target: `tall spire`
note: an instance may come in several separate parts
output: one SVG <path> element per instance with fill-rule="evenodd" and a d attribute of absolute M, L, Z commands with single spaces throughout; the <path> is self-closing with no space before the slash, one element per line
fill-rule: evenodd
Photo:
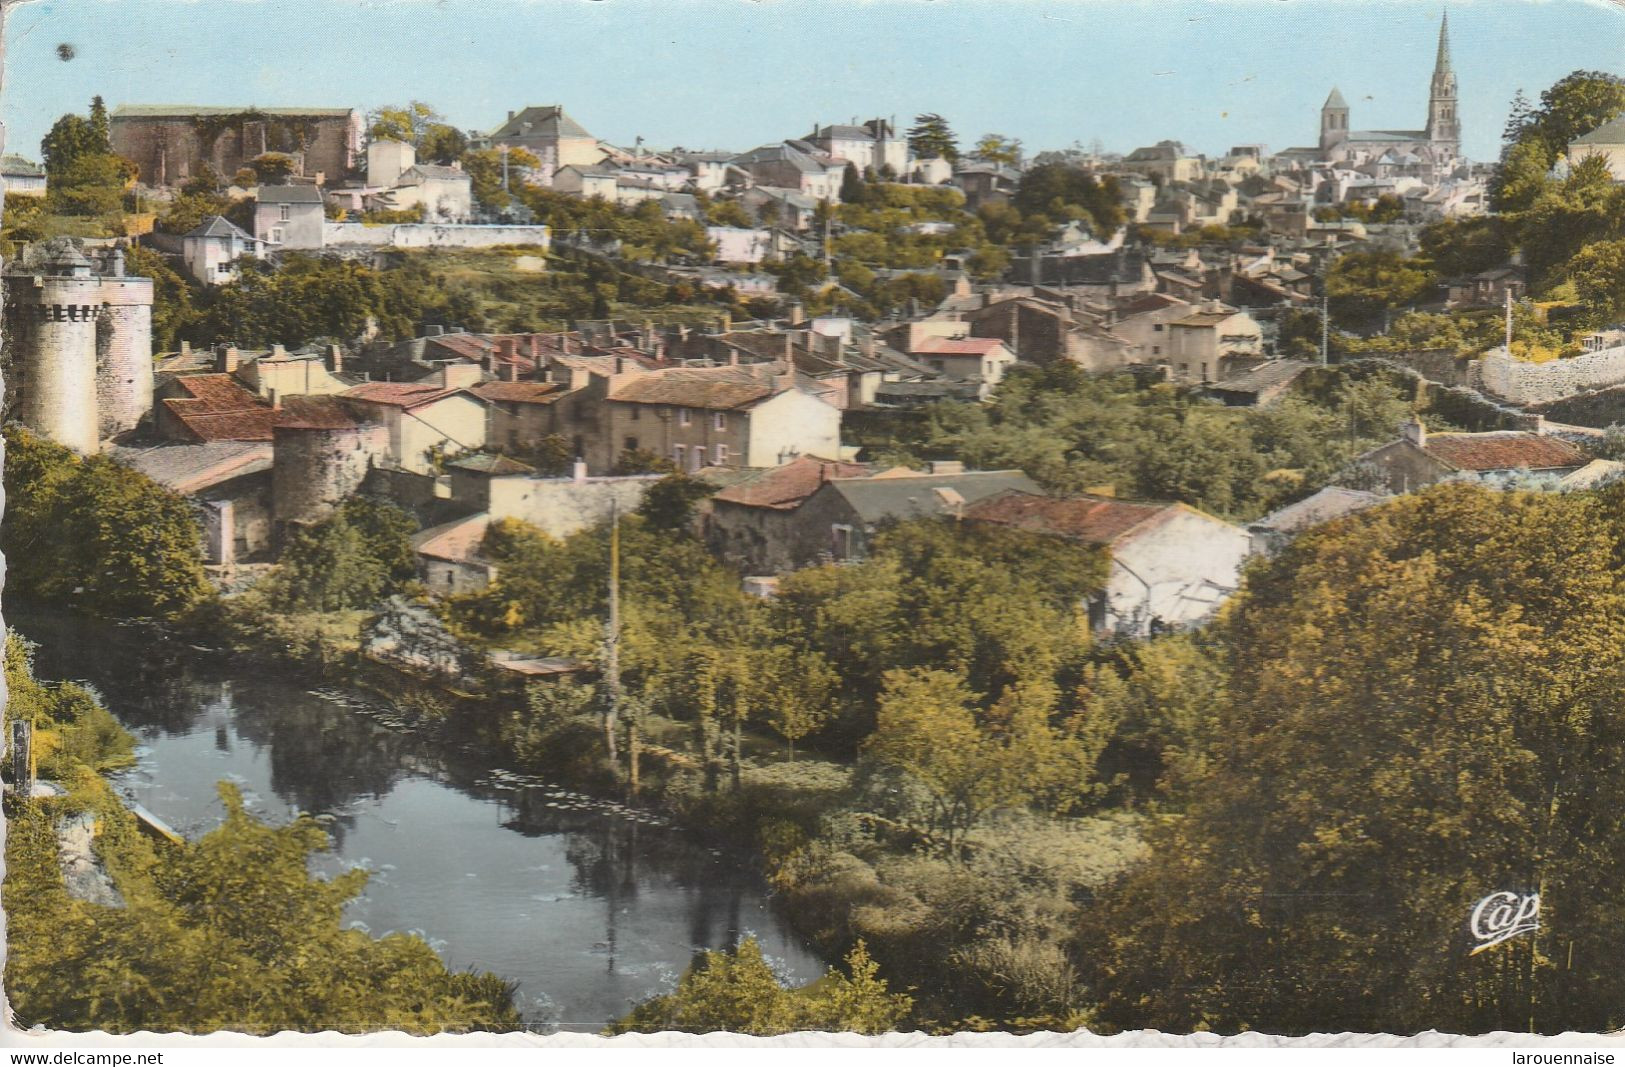
<path fill-rule="evenodd" d="M 1448 30 L 1448 9 L 1443 12 L 1439 34 L 1435 70 L 1435 75 L 1451 72 Z"/>

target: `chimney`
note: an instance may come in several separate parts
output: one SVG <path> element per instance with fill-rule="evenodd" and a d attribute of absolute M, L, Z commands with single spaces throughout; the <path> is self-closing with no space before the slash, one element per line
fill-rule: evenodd
<path fill-rule="evenodd" d="M 435 337 L 442 336 L 445 332 L 443 326 L 436 324 L 425 324 L 424 329 L 424 337 Z"/>
<path fill-rule="evenodd" d="M 528 335 L 528 345 L 530 358 L 539 365 L 541 361 L 541 338 L 539 334 L 532 333 Z"/>
<path fill-rule="evenodd" d="M 325 351 L 325 365 L 329 371 L 336 374 L 343 371 L 343 354 L 341 346 L 337 344 L 328 344 Z"/>
<path fill-rule="evenodd" d="M 234 345 L 223 344 L 215 347 L 215 369 L 216 373 L 230 374 L 235 373 L 239 366 L 240 359 L 238 350 Z"/>
<path fill-rule="evenodd" d="M 1535 413 L 1525 416 L 1525 423 L 1527 431 L 1537 435 L 1545 435 L 1547 430 L 1543 414 Z"/>
<path fill-rule="evenodd" d="M 801 326 L 806 321 L 805 310 L 804 306 L 801 301 L 792 301 L 789 306 L 788 310 L 787 321 L 793 327 Z"/>
<path fill-rule="evenodd" d="M 1414 416 L 1401 426 L 1402 438 L 1419 448 L 1426 447 L 1427 432 L 1422 422 Z"/>
<path fill-rule="evenodd" d="M 512 121 L 516 117 L 516 112 L 510 109 L 507 113 L 507 117 L 508 121 Z"/>
<path fill-rule="evenodd" d="M 788 364 L 793 364 L 794 352 L 794 339 L 792 334 L 787 332 L 784 334 L 783 357 L 784 361 Z"/>
<path fill-rule="evenodd" d="M 572 473 L 573 481 L 577 484 L 581 484 L 586 482 L 588 475 L 588 470 L 586 462 L 578 457 L 573 464 Z"/>
<path fill-rule="evenodd" d="M 278 411 L 282 409 L 280 396 L 277 390 L 271 389 L 267 391 L 267 395 L 272 411 Z"/>
<path fill-rule="evenodd" d="M 180 355 L 185 356 L 190 356 L 192 353 L 192 345 L 190 341 L 182 340 L 180 343 Z"/>
<path fill-rule="evenodd" d="M 271 347 L 270 356 L 273 361 L 283 360 L 287 357 L 286 347 L 282 344 L 273 344 Z"/>
<path fill-rule="evenodd" d="M 515 382 L 519 381 L 520 375 L 519 376 L 520 366 L 516 363 L 503 363 L 498 370 L 498 375 L 500 380 L 508 382 Z"/>
<path fill-rule="evenodd" d="M 932 475 L 942 476 L 964 474 L 964 465 L 962 461 L 932 461 L 927 464 L 927 472 Z"/>
<path fill-rule="evenodd" d="M 737 349 L 730 346 L 727 351 L 727 365 L 732 366 L 739 366 L 739 354 Z"/>
<path fill-rule="evenodd" d="M 518 348 L 518 340 L 514 337 L 503 337 L 498 339 L 498 346 L 497 351 L 504 361 L 511 362 L 517 360 Z"/>

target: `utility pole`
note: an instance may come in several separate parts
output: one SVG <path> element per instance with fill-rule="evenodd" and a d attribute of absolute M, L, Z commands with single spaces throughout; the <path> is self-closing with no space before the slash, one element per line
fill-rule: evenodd
<path fill-rule="evenodd" d="M 622 691 L 619 658 L 619 648 L 621 635 L 619 574 L 620 560 L 620 545 L 618 504 L 612 502 L 611 515 L 610 565 L 608 584 L 608 616 L 606 624 L 604 681 L 605 685 L 605 705 L 603 724 L 607 758 L 613 773 L 619 774 L 617 733 Z"/>
<path fill-rule="evenodd" d="M 1504 302 L 1505 336 L 1504 343 L 1507 356 L 1511 357 L 1511 345 L 1513 337 L 1513 305 L 1511 289 L 1509 287 L 1504 289 Z"/>
<path fill-rule="evenodd" d="M 508 165 L 509 147 L 505 144 L 500 146 L 502 159 L 502 188 L 505 193 L 509 191 L 509 169 Z"/>
<path fill-rule="evenodd" d="M 1329 297 L 1323 295 L 1321 305 L 1321 336 L 1319 362 L 1321 366 L 1326 366 L 1328 362 L 1329 338 Z"/>

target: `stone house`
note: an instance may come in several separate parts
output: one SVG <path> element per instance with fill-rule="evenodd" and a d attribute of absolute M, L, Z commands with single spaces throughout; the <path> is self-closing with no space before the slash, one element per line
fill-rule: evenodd
<path fill-rule="evenodd" d="M 425 223 L 457 223 L 469 221 L 473 213 L 472 181 L 470 176 L 458 166 L 445 166 L 417 163 L 405 170 L 398 179 L 395 187 L 372 198 L 379 206 L 392 210 L 408 210 L 421 206 Z"/>
<path fill-rule="evenodd" d="M 811 229 L 819 200 L 796 189 L 782 188 L 769 185 L 758 185 L 744 191 L 739 198 L 741 205 L 765 225 L 784 228 L 796 233 L 803 233 Z"/>
<path fill-rule="evenodd" d="M 1385 494 L 1336 486 L 1327 486 L 1306 498 L 1285 506 L 1246 527 L 1253 541 L 1254 555 L 1272 555 L 1278 552 L 1297 536 L 1316 526 L 1381 503 L 1388 498 Z"/>
<path fill-rule="evenodd" d="M 1528 291 L 1522 269 L 1511 266 L 1502 266 L 1465 277 L 1452 278 L 1444 282 L 1447 308 L 1486 307 L 1502 307 L 1509 297 L 1513 301 L 1522 300 Z"/>
<path fill-rule="evenodd" d="M 848 163 L 834 158 L 806 141 L 793 140 L 761 146 L 732 158 L 729 164 L 750 176 L 753 184 L 770 186 L 800 193 L 817 201 L 832 202 L 838 199 L 843 178 Z"/>
<path fill-rule="evenodd" d="M 1263 354 L 1262 331 L 1258 323 L 1248 313 L 1210 301 L 1200 309 L 1168 324 L 1169 348 L 1165 360 L 1175 381 L 1205 383 L 1220 380 L 1228 376 L 1232 364 L 1239 360 L 1248 361 L 1249 369 Z"/>
<path fill-rule="evenodd" d="M 394 464 L 406 470 L 422 474 L 436 473 L 438 455 L 480 450 L 486 443 L 487 426 L 486 403 L 469 390 L 482 376 L 478 364 L 446 364 L 431 381 L 411 383 L 369 382 L 338 394 L 372 420 L 382 424 L 387 428 L 388 456 Z"/>
<path fill-rule="evenodd" d="M 325 205 L 321 190 L 313 184 L 261 186 L 256 194 L 253 223 L 254 237 L 266 243 L 270 250 L 301 250 L 322 248 L 324 243 Z"/>
<path fill-rule="evenodd" d="M 961 312 L 972 336 L 998 339 L 1018 360 L 1039 364 L 1067 359 L 1090 371 L 1114 370 L 1127 365 L 1135 360 L 1133 345 L 1086 312 L 1066 304 L 1024 296 L 989 302 L 986 306 Z"/>
<path fill-rule="evenodd" d="M 598 140 L 557 105 L 527 107 L 518 112 L 510 111 L 506 122 L 482 140 L 492 147 L 522 148 L 534 154 L 540 162 L 540 178 L 544 184 L 550 183 L 558 170 L 566 166 L 589 166 L 600 162 L 605 157 Z"/>
<path fill-rule="evenodd" d="M 829 561 L 861 560 L 867 556 L 872 535 L 886 522 L 920 518 L 957 517 L 968 504 L 1011 488 L 1037 492 L 1037 485 L 1019 471 L 965 472 L 956 464 L 942 464 L 927 473 L 900 469 L 873 475 L 862 466 L 803 456 L 792 463 L 735 483 L 713 496 L 703 520 L 705 539 L 718 557 L 750 574 L 768 575 Z"/>
<path fill-rule="evenodd" d="M 1247 531 L 1183 504 L 1138 503 L 1093 496 L 1053 498 L 1026 491 L 1005 492 L 968 506 L 963 521 L 1031 532 L 1103 547 L 1109 552 L 1110 564 L 1106 586 L 1087 604 L 1091 630 L 1120 637 L 1143 637 L 1196 626 L 1209 619 L 1240 584 L 1241 569 L 1252 548 Z"/>
<path fill-rule="evenodd" d="M 205 286 L 223 285 L 238 280 L 237 261 L 243 257 L 264 258 L 266 242 L 248 234 L 222 216 L 209 216 L 182 238 L 183 263 L 188 274 Z"/>
<path fill-rule="evenodd" d="M 217 440 L 153 447 L 114 447 L 110 453 L 115 460 L 136 470 L 169 489 L 190 498 L 203 512 L 205 560 L 212 565 L 226 565 L 257 560 L 271 548 L 271 477 L 273 450 L 269 440 Z"/>
<path fill-rule="evenodd" d="M 1420 421 L 1413 419 L 1401 428 L 1401 438 L 1356 457 L 1355 467 L 1375 468 L 1390 493 L 1407 493 L 1444 480 L 1462 477 L 1491 480 L 1516 475 L 1548 475 L 1560 480 L 1572 478 L 1598 461 L 1575 445 L 1540 431 L 1496 431 L 1481 433 L 1429 433 Z"/>
<path fill-rule="evenodd" d="M 878 172 L 887 167 L 895 181 L 908 173 L 909 152 L 906 138 L 899 138 L 890 122 L 876 118 L 859 125 L 832 125 L 817 128 L 806 140 L 832 158 L 850 163 L 861 172 L 870 169 Z"/>
<path fill-rule="evenodd" d="M 1568 145 L 1565 156 L 1571 167 L 1592 156 L 1603 158 L 1616 182 L 1625 182 L 1625 116 L 1620 116 L 1578 137 Z"/>
<path fill-rule="evenodd" d="M 1120 301 L 1108 312 L 1107 321 L 1111 332 L 1130 344 L 1135 362 L 1157 363 L 1165 360 L 1171 351 L 1169 324 L 1185 317 L 1194 309 L 1191 303 L 1173 295 L 1161 293 L 1145 293 Z"/>
<path fill-rule="evenodd" d="M 1191 181 L 1203 176 L 1204 160 L 1178 141 L 1166 140 L 1151 146 L 1138 148 L 1125 157 L 1120 166 L 1124 169 L 1163 183 Z"/>
<path fill-rule="evenodd" d="M 1017 359 L 999 338 L 979 337 L 954 338 L 934 336 L 923 338 L 911 348 L 909 355 L 927 364 L 948 379 L 977 382 L 984 399 L 999 383 Z"/>
<path fill-rule="evenodd" d="M 561 432 L 553 406 L 568 393 L 555 381 L 506 381 L 485 381 L 471 387 L 471 392 L 486 402 L 488 418 L 487 444 L 512 451 L 524 452 L 535 449 L 543 439 Z"/>

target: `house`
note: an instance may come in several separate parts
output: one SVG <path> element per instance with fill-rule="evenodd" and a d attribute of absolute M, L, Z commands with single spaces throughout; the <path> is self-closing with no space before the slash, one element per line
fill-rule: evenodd
<path fill-rule="evenodd" d="M 1625 182 L 1625 115 L 1610 121 L 1577 138 L 1567 146 L 1565 157 L 1571 167 L 1590 157 L 1603 158 L 1616 182 Z"/>
<path fill-rule="evenodd" d="M 848 163 L 834 158 L 806 141 L 793 140 L 761 146 L 732 158 L 729 165 L 748 174 L 754 184 L 772 186 L 800 193 L 817 201 L 832 202 L 838 199 L 842 182 Z"/>
<path fill-rule="evenodd" d="M 1444 480 L 1461 477 L 1492 481 L 1515 475 L 1549 475 L 1560 480 L 1574 475 L 1595 462 L 1590 455 L 1571 443 L 1538 431 L 1496 431 L 1481 433 L 1429 433 L 1419 420 L 1413 419 L 1403 426 L 1400 439 L 1356 457 L 1355 467 L 1375 470 L 1391 493 L 1407 493 Z"/>
<path fill-rule="evenodd" d="M 1191 314 L 1194 304 L 1168 293 L 1141 293 L 1119 301 L 1111 308 L 1106 322 L 1111 332 L 1131 346 L 1134 361 L 1156 364 L 1165 361 L 1171 350 L 1168 325 Z"/>
<path fill-rule="evenodd" d="M 1121 162 L 1122 168 L 1162 183 L 1191 181 L 1203 176 L 1204 160 L 1178 141 L 1164 140 L 1155 145 L 1136 149 Z"/>
<path fill-rule="evenodd" d="M 490 524 L 490 515 L 480 513 L 459 518 L 421 531 L 412 537 L 411 542 L 418 559 L 419 572 L 426 590 L 434 596 L 453 596 L 481 591 L 497 578 L 498 567 L 480 556 L 479 551 Z"/>
<path fill-rule="evenodd" d="M 1445 282 L 1447 308 L 1487 307 L 1502 307 L 1509 299 L 1515 302 L 1524 298 L 1528 289 L 1521 269 L 1512 265 L 1490 269 L 1467 277 L 1452 278 Z"/>
<path fill-rule="evenodd" d="M 203 512 L 205 561 L 218 566 L 254 560 L 271 549 L 271 476 L 274 450 L 269 440 L 210 439 L 152 447 L 114 447 L 109 454 L 118 462 L 136 470 L 174 492 L 185 495 Z"/>
<path fill-rule="evenodd" d="M 974 212 L 985 204 L 1004 203 L 1014 194 L 1021 178 L 1020 172 L 1003 164 L 975 163 L 956 168 L 952 176 L 952 184 L 963 192 L 966 199 L 966 210 Z"/>
<path fill-rule="evenodd" d="M 1271 359 L 1218 384 L 1210 384 L 1205 389 L 1205 393 L 1232 407 L 1248 406 L 1259 407 L 1266 406 L 1286 393 L 1297 379 L 1309 369 L 1310 364 L 1304 361 L 1289 359 Z"/>
<path fill-rule="evenodd" d="M 218 215 L 208 217 L 182 238 L 183 263 L 188 273 L 202 285 L 211 286 L 226 284 L 237 280 L 239 276 L 237 261 L 245 257 L 264 258 L 266 242 L 248 234 L 223 217 Z"/>
<path fill-rule="evenodd" d="M 185 374 L 171 379 L 158 387 L 154 409 L 155 428 L 159 436 L 169 440 L 191 443 L 222 441 L 271 441 L 276 412 L 270 402 L 244 386 L 230 373 Z"/>
<path fill-rule="evenodd" d="M 877 118 L 859 125 L 833 125 L 816 128 L 805 140 L 832 158 L 850 163 L 861 171 L 888 172 L 893 181 L 907 173 L 909 153 L 907 139 L 899 139 L 891 123 Z"/>
<path fill-rule="evenodd" d="M 44 196 L 47 191 L 47 176 L 43 167 L 16 154 L 7 153 L 0 157 L 0 179 L 7 195 L 18 196 Z"/>
<path fill-rule="evenodd" d="M 241 360 L 235 372 L 237 379 L 262 397 L 273 399 L 294 396 L 328 395 L 342 392 L 360 383 L 358 378 L 344 373 L 344 357 L 339 345 L 331 345 L 289 352 L 283 345 L 274 345 L 269 351 Z"/>
<path fill-rule="evenodd" d="M 794 189 L 763 185 L 758 185 L 744 191 L 739 198 L 741 205 L 765 225 L 782 227 L 797 233 L 805 232 L 812 227 L 819 199 Z"/>
<path fill-rule="evenodd" d="M 1076 307 L 1077 297 L 1070 304 L 1026 296 L 989 301 L 985 306 L 960 313 L 973 337 L 998 338 L 1016 359 L 1037 364 L 1044 364 L 1065 359 L 1091 371 L 1120 369 L 1135 360 L 1133 346 L 1094 317 Z"/>
<path fill-rule="evenodd" d="M 480 382 L 471 387 L 471 392 L 486 402 L 488 419 L 486 440 L 490 445 L 516 452 L 531 452 L 546 438 L 558 433 L 557 420 L 552 408 L 568 392 L 557 383 L 549 381 L 499 381 Z"/>
<path fill-rule="evenodd" d="M 707 467 L 772 467 L 801 454 L 839 455 L 841 415 L 831 392 L 783 364 L 759 364 L 749 366 L 681 367 L 613 376 L 602 405 L 601 422 L 583 454 L 593 469 L 609 470 L 623 451 L 645 450 L 669 458 L 683 471 Z"/>
<path fill-rule="evenodd" d="M 1087 605 L 1092 630 L 1122 637 L 1143 637 L 1199 625 L 1211 617 L 1227 597 L 1239 587 L 1241 569 L 1252 548 L 1245 530 L 1179 503 L 1138 503 L 1097 496 L 1054 498 L 1027 491 L 1006 492 L 969 505 L 964 511 L 964 521 L 1042 534 L 1105 548 L 1111 556 L 1105 589 Z"/>
<path fill-rule="evenodd" d="M 1214 301 L 1203 305 L 1201 309 L 1168 324 L 1169 348 L 1165 361 L 1176 381 L 1209 383 L 1227 377 L 1230 363 L 1239 360 L 1255 361 L 1263 356 L 1262 329 L 1250 315 Z"/>
<path fill-rule="evenodd" d="M 1272 555 L 1278 552 L 1296 536 L 1316 526 L 1381 503 L 1388 498 L 1386 494 L 1335 486 L 1328 486 L 1301 500 L 1285 506 L 1246 527 L 1253 543 L 1253 553 L 1259 555 Z"/>
<path fill-rule="evenodd" d="M 923 338 L 911 348 L 909 355 L 929 365 L 947 378 L 978 383 L 983 397 L 990 393 L 1016 361 L 1014 354 L 998 338 L 978 337 L 955 338 L 936 336 Z"/>
<path fill-rule="evenodd" d="M 322 191 L 312 184 L 261 186 L 256 194 L 253 223 L 254 237 L 263 242 L 272 250 L 293 250 L 320 249 L 324 244 L 323 228 L 326 216 Z"/>
<path fill-rule="evenodd" d="M 507 121 L 483 139 L 492 147 L 522 148 L 532 153 L 540 162 L 540 178 L 544 184 L 550 183 L 558 170 L 566 166 L 589 166 L 599 163 L 604 157 L 599 141 L 557 105 L 527 107 L 518 112 L 509 111 Z"/>
<path fill-rule="evenodd" d="M 569 164 L 559 168 L 552 176 L 552 187 L 558 191 L 586 198 L 615 202 L 617 198 L 618 182 L 616 170 L 605 163 Z"/>
<path fill-rule="evenodd" d="M 713 496 L 703 520 L 706 541 L 720 557 L 752 574 L 772 574 L 822 562 L 864 559 L 875 531 L 889 521 L 958 516 L 970 503 L 1013 488 L 1037 493 L 1037 485 L 1019 471 L 963 471 L 958 464 L 941 464 L 924 473 L 901 469 L 874 474 L 862 466 L 808 456 L 732 485 Z"/>
<path fill-rule="evenodd" d="M 486 403 L 468 389 L 482 377 L 479 365 L 447 364 L 429 381 L 412 383 L 369 382 L 337 394 L 366 417 L 387 427 L 388 456 L 398 467 L 420 474 L 436 473 L 438 457 L 447 454 L 479 450 L 486 445 L 487 424 Z"/>
<path fill-rule="evenodd" d="M 381 205 L 393 210 L 408 210 L 421 206 L 425 222 L 446 223 L 466 222 L 473 216 L 472 178 L 458 166 L 445 166 L 416 163 L 401 174 L 394 187 L 376 198 Z"/>

